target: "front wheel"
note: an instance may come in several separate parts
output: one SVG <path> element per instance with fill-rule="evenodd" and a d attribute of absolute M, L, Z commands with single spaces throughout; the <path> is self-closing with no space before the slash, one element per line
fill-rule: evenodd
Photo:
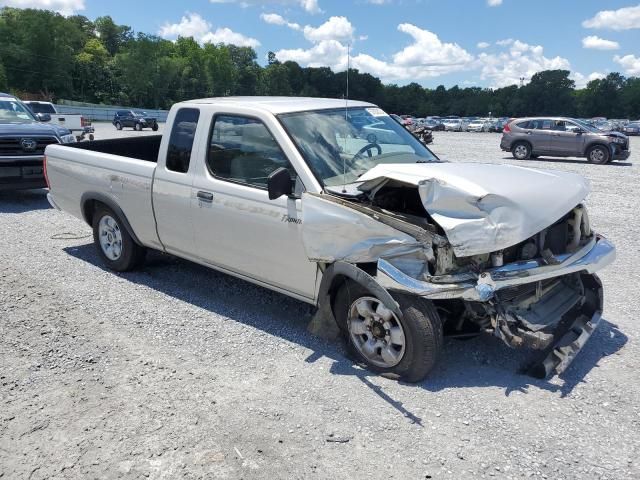
<path fill-rule="evenodd" d="M 107 267 L 113 270 L 122 272 L 131 270 L 139 266 L 143 263 L 146 253 L 146 249 L 138 245 L 133 239 L 124 226 L 121 219 L 108 207 L 101 204 L 94 213 L 92 221 L 94 242 L 101 258 Z"/>
<path fill-rule="evenodd" d="M 142 125 L 138 123 L 136 123 L 134 127 L 135 130 L 137 131 L 141 131 L 142 129 Z"/>
<path fill-rule="evenodd" d="M 605 164 L 609 162 L 610 158 L 610 154 L 609 149 L 601 145 L 598 145 L 591 147 L 587 153 L 587 158 L 590 163 L 599 164 Z"/>
<path fill-rule="evenodd" d="M 122 124 L 120 122 L 116 122 L 115 125 L 116 129 L 118 130 L 122 130 Z"/>
<path fill-rule="evenodd" d="M 434 367 L 442 351 L 443 335 L 441 320 L 435 308 L 431 302 L 415 296 L 395 295 L 395 299 L 399 304 L 403 319 L 399 318 L 378 299 L 359 284 L 349 281 L 338 291 L 334 305 L 336 318 L 340 327 L 345 333 L 350 350 L 359 362 L 364 363 L 371 371 L 396 377 L 409 382 L 417 382 L 423 380 Z"/>
<path fill-rule="evenodd" d="M 530 158 L 531 152 L 531 148 L 529 144 L 525 142 L 517 142 L 512 148 L 512 154 L 515 159 L 520 160 L 525 160 Z"/>
<path fill-rule="evenodd" d="M 157 129 L 159 128 L 157 124 L 153 124 L 152 129 L 154 132 L 159 130 Z"/>

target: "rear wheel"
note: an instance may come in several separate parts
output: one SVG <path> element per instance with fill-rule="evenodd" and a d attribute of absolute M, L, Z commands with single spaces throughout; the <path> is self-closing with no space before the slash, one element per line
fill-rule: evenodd
<path fill-rule="evenodd" d="M 92 219 L 94 242 L 100 256 L 107 267 L 113 270 L 120 271 L 129 271 L 141 265 L 144 260 L 146 253 L 146 248 L 137 245 L 124 226 L 121 219 L 109 208 L 103 205 L 97 207 Z"/>
<path fill-rule="evenodd" d="M 607 164 L 610 160 L 610 154 L 609 150 L 605 147 L 601 145 L 595 145 L 588 150 L 587 154 L 587 158 L 590 163 L 599 164 Z"/>
<path fill-rule="evenodd" d="M 154 123 L 152 127 L 153 132 L 154 131 L 158 131 L 158 127 L 159 128 L 157 123 Z"/>
<path fill-rule="evenodd" d="M 338 291 L 334 305 L 336 319 L 345 333 L 350 350 L 359 362 L 364 363 L 371 371 L 396 377 L 409 382 L 417 382 L 425 378 L 435 365 L 442 349 L 443 337 L 441 320 L 432 303 L 419 297 L 399 295 L 395 297 L 400 306 L 401 320 L 377 298 L 360 285 L 349 280 Z"/>
<path fill-rule="evenodd" d="M 524 142 L 518 142 L 513 145 L 511 152 L 514 158 L 518 160 L 525 160 L 530 158 L 531 154 L 531 147 L 528 143 Z"/>

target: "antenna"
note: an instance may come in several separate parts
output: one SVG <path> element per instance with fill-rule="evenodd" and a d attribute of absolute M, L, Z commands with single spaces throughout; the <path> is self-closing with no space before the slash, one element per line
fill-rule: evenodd
<path fill-rule="evenodd" d="M 345 123 L 349 122 L 348 121 L 348 109 L 349 87 L 349 81 L 350 59 L 350 43 L 347 46 L 347 59 L 346 82 L 345 107 Z M 346 193 L 346 162 L 343 154 L 342 158 L 343 168 L 343 186 L 342 193 Z M 346 153 L 347 147 L 347 138 L 345 132 L 344 143 L 344 150 Z"/>

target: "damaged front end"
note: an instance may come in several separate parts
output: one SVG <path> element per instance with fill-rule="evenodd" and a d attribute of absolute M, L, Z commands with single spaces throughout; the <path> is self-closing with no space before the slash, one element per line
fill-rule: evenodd
<path fill-rule="evenodd" d="M 555 195 L 553 206 L 541 211 L 549 197 L 531 202 L 527 192 L 508 191 L 500 177 L 494 189 L 486 182 L 462 179 L 457 169 L 448 177 L 445 170 L 459 167 L 394 165 L 394 172 L 369 172 L 361 189 L 363 196 L 348 199 L 333 195 L 307 195 L 303 200 L 303 240 L 310 259 L 326 266 L 336 263 L 357 265 L 370 282 L 375 281 L 384 291 L 416 295 L 434 302 L 450 333 L 481 332 L 493 334 L 510 347 L 536 350 L 535 359 L 525 367 L 529 374 L 542 378 L 565 371 L 601 320 L 603 302 L 602 284 L 594 273 L 615 260 L 615 248 L 608 240 L 592 232 L 586 208 L 581 203 L 588 190 L 584 182 L 573 182 L 563 190 L 564 198 Z M 552 189 L 559 188 L 565 179 L 554 176 L 548 179 Z M 536 188 L 537 171 L 531 182 Z"/>

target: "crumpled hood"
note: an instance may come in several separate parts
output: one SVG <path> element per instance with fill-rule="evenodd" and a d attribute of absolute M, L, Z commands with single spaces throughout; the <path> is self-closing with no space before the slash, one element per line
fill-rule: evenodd
<path fill-rule="evenodd" d="M 444 231 L 457 257 L 463 257 L 492 252 L 520 243 L 559 220 L 586 197 L 590 189 L 584 178 L 575 174 L 506 165 L 469 163 L 426 163 L 422 164 L 382 164 L 375 167 L 359 178 L 364 182 L 358 189 L 374 196 L 379 187 L 393 183 L 416 186 L 425 209 Z"/>

